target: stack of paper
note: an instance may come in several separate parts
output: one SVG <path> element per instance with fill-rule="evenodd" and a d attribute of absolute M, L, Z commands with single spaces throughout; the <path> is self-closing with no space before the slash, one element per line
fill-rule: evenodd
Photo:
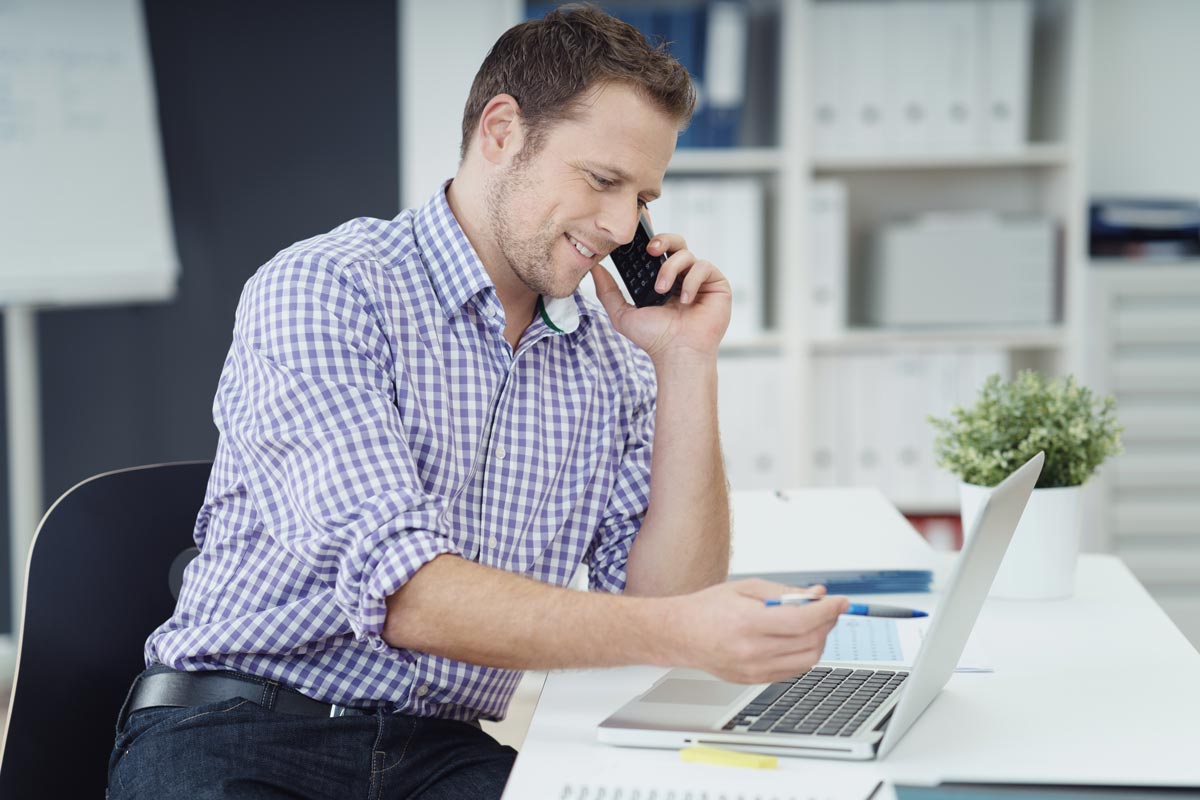
<path fill-rule="evenodd" d="M 736 491 L 732 493 L 733 533 L 732 578 L 759 577 L 793 586 L 821 583 L 835 594 L 913 593 L 929 591 L 932 580 L 933 550 L 882 495 L 875 489 L 810 489 L 789 491 Z"/>

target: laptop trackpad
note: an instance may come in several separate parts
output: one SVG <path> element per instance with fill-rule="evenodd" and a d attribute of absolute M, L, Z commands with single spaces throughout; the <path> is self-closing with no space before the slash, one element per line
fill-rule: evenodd
<path fill-rule="evenodd" d="M 654 687 L 640 699 L 645 702 L 723 706 L 732 702 L 746 690 L 746 686 L 734 685 L 712 680 L 667 679 Z"/>

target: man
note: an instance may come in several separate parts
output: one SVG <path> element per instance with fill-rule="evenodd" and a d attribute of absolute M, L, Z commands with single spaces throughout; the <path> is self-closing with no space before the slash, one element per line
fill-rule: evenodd
<path fill-rule="evenodd" d="M 762 601 L 788 588 L 759 581 L 728 584 L 729 514 L 716 422 L 716 355 L 730 312 L 729 285 L 715 266 L 694 256 L 678 234 L 657 234 L 649 252 L 669 253 L 658 288 L 680 290 L 663 308 L 629 307 L 599 259 L 633 237 L 639 214 L 656 195 L 695 98 L 685 70 L 630 27 L 592 8 L 578 8 L 514 27 L 501 38 L 483 63 L 465 108 L 461 168 L 425 205 L 389 221 L 361 219 L 282 251 L 246 284 L 214 407 L 221 440 L 195 535 L 202 553 L 188 568 L 176 612 L 146 643 L 147 664 L 122 712 L 110 768 L 110 797 L 497 797 L 516 754 L 481 732 L 477 720 L 502 718 L 521 671 L 640 663 L 691 666 L 746 683 L 778 680 L 811 667 L 846 600 L 767 609 Z M 564 589 L 581 563 L 588 571 L 592 593 Z M 603 312 L 576 290 L 590 272 Z"/>

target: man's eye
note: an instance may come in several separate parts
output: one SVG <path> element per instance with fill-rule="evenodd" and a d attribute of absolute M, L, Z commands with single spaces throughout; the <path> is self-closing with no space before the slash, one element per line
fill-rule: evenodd
<path fill-rule="evenodd" d="M 647 208 L 647 202 L 639 197 L 637 202 L 639 209 L 643 209 Z"/>
<path fill-rule="evenodd" d="M 593 173 L 592 175 L 593 179 L 600 187 L 604 188 L 608 188 L 614 185 L 614 181 L 607 179 Z"/>

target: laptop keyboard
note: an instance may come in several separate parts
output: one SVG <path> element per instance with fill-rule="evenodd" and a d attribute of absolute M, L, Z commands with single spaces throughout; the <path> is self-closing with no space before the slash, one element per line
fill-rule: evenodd
<path fill-rule="evenodd" d="M 816 667 L 792 680 L 772 684 L 747 705 L 724 726 L 723 730 L 850 737 L 896 690 L 909 675 L 905 672 L 881 670 Z"/>

